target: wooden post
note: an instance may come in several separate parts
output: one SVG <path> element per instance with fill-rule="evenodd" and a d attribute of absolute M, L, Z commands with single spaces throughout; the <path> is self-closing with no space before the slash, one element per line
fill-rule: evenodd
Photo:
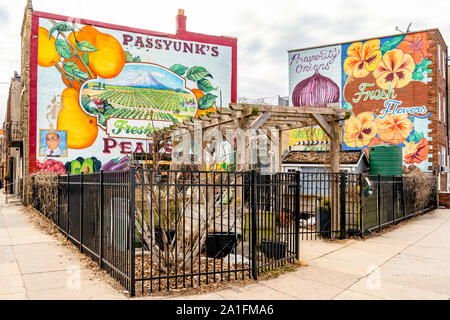
<path fill-rule="evenodd" d="M 339 131 L 339 121 L 331 121 L 331 133 L 330 138 L 331 142 L 330 147 L 330 154 L 331 160 L 330 166 L 332 179 L 331 190 L 332 197 L 331 200 L 332 206 L 331 215 L 331 225 L 332 231 L 340 230 L 340 222 L 339 215 L 340 211 L 339 194 L 339 180 L 337 175 L 339 172 L 339 154 L 340 150 Z M 332 232 L 330 237 L 334 238 L 336 236 L 336 232 Z"/>
<path fill-rule="evenodd" d="M 276 170 L 276 172 L 281 172 L 282 170 L 282 162 L 283 144 L 283 135 L 281 131 L 279 129 L 278 134 L 278 152 L 277 156 L 278 158 L 278 162 Z"/>
<path fill-rule="evenodd" d="M 331 141 L 330 147 L 331 157 L 331 172 L 334 173 L 339 173 L 339 158 L 340 146 L 341 142 L 339 140 L 339 121 L 333 121 L 331 126 L 332 130 L 332 136 L 330 137 Z"/>

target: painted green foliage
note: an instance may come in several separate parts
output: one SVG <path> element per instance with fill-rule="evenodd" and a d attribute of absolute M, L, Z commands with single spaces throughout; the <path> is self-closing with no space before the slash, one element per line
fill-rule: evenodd
<path fill-rule="evenodd" d="M 169 68 L 174 72 L 180 76 L 185 77 L 186 79 L 196 83 L 198 89 L 202 91 L 205 95 L 198 99 L 198 106 L 200 110 L 206 110 L 210 108 L 216 104 L 217 96 L 209 92 L 215 91 L 219 89 L 218 87 L 214 87 L 209 78 L 213 79 L 212 74 L 205 68 L 201 66 L 194 66 L 190 68 L 180 64 L 176 64 Z"/>

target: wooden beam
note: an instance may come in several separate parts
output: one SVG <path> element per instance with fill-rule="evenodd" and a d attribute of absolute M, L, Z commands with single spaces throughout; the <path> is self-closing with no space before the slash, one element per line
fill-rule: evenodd
<path fill-rule="evenodd" d="M 330 139 L 334 139 L 334 132 L 332 126 L 330 126 L 330 125 L 321 114 L 312 114 L 312 116 L 320 127 L 321 127 L 330 138 Z"/>
<path fill-rule="evenodd" d="M 238 104 L 231 104 L 230 107 L 233 110 L 241 110 L 248 109 L 253 110 L 258 112 L 262 112 L 269 111 L 273 113 L 288 114 L 311 114 L 315 113 L 325 115 L 341 115 L 339 114 L 345 115 L 345 111 L 339 108 L 331 107 L 324 108 L 312 107 L 303 107 L 281 106 L 257 105 L 246 104 L 242 105 Z"/>
<path fill-rule="evenodd" d="M 271 112 L 265 112 L 261 114 L 250 124 L 249 128 L 257 130 L 258 129 L 270 118 L 271 114 Z"/>

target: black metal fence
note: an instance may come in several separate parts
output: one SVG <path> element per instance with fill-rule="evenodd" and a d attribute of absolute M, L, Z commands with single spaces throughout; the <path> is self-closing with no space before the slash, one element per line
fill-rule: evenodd
<path fill-rule="evenodd" d="M 134 228 L 131 222 L 134 210 L 131 195 L 132 186 L 130 176 L 130 171 L 119 171 L 115 172 L 104 172 L 88 174 L 58 176 L 58 210 L 53 220 L 64 235 L 80 248 L 80 251 L 86 254 L 99 263 L 100 267 L 105 269 L 127 289 L 131 292 L 134 290 L 134 276 L 133 272 L 134 250 L 134 244 L 132 238 Z"/>
<path fill-rule="evenodd" d="M 435 178 L 430 178 L 428 198 L 418 193 L 416 183 L 407 177 L 370 176 L 344 173 L 280 173 L 272 175 L 261 175 L 256 172 L 157 171 L 132 168 L 127 171 L 58 176 L 57 212 L 52 218 L 61 231 L 85 253 L 95 260 L 125 287 L 131 294 L 152 292 L 156 290 L 195 287 L 212 282 L 236 279 L 257 278 L 261 273 L 299 258 L 299 241 L 320 238 L 343 238 L 354 235 L 360 236 L 389 226 L 400 221 L 436 208 Z M 39 194 L 39 183 L 32 179 L 33 194 Z M 38 197 L 33 206 L 40 209 L 45 197 Z"/>

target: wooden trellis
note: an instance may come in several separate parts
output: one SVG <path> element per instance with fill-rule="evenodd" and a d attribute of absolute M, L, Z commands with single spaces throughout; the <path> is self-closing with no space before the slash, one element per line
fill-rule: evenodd
<path fill-rule="evenodd" d="M 256 129 L 278 130 L 278 145 L 280 149 L 278 153 L 279 161 L 279 166 L 278 171 L 281 171 L 281 133 L 284 131 L 319 125 L 330 138 L 331 143 L 330 146 L 331 172 L 339 172 L 339 152 L 340 148 L 339 129 L 339 125 L 340 121 L 345 119 L 346 115 L 345 111 L 336 107 L 329 107 L 323 108 L 309 107 L 275 106 L 261 105 L 239 104 L 230 104 L 230 108 L 214 112 L 209 112 L 196 118 L 192 118 L 154 132 L 155 137 L 162 140 L 169 140 L 176 130 L 184 129 L 193 134 L 195 129 L 201 127 L 202 134 L 207 130 L 215 128 L 221 131 L 243 129 L 241 130 Z M 248 170 L 248 164 L 238 167 L 238 170 Z M 246 159 L 248 159 L 248 151 L 246 150 Z M 233 141 L 228 141 L 233 145 Z"/>

